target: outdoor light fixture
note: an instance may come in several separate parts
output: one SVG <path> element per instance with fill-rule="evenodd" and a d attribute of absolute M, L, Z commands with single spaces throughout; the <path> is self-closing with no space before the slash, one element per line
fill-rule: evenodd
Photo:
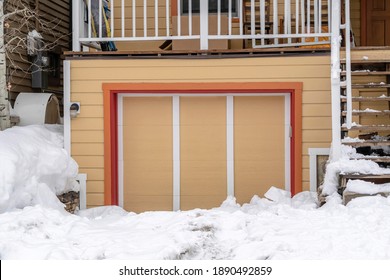
<path fill-rule="evenodd" d="M 80 111 L 80 102 L 72 102 L 70 106 L 70 116 L 71 118 L 75 118 L 79 115 Z"/>

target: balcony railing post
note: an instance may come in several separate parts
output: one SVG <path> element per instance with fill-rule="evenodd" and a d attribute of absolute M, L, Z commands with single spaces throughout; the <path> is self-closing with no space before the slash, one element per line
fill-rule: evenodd
<path fill-rule="evenodd" d="M 79 42 L 80 36 L 80 19 L 81 13 L 80 4 L 84 2 L 77 0 L 72 0 L 72 47 L 73 51 L 80 51 L 80 40 Z"/>
<path fill-rule="evenodd" d="M 340 49 L 341 39 L 340 34 L 341 12 L 341 7 L 340 0 L 333 0 L 332 3 L 332 12 L 331 35 L 331 89 L 332 111 L 332 160 L 338 160 L 341 156 L 341 137 L 340 116 L 341 112 L 340 99 Z"/>
<path fill-rule="evenodd" d="M 209 34 L 208 25 L 208 16 L 209 18 L 208 12 L 209 4 L 209 0 L 201 0 L 200 3 L 200 49 L 203 50 L 208 50 L 208 38 Z"/>

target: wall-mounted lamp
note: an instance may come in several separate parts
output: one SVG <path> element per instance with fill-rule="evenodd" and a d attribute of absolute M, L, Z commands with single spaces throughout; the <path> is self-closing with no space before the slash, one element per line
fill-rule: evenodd
<path fill-rule="evenodd" d="M 79 115 L 80 111 L 80 102 L 72 102 L 70 106 L 70 116 L 71 118 L 75 118 Z"/>

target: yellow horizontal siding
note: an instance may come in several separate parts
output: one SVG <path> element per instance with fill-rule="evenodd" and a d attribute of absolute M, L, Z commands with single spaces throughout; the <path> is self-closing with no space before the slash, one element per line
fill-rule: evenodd
<path fill-rule="evenodd" d="M 312 147 L 317 147 L 317 143 L 330 143 L 331 141 L 331 130 L 308 130 L 304 128 L 302 132 L 302 136 L 303 142 L 309 143 L 313 143 L 315 145 Z"/>
<path fill-rule="evenodd" d="M 77 116 L 80 118 L 86 117 L 87 118 L 101 118 L 101 117 L 103 114 L 103 108 L 100 104 L 96 106 L 92 105 L 88 105 L 84 104 L 82 108 L 80 108 L 80 114 Z"/>
<path fill-rule="evenodd" d="M 155 68 L 158 67 L 165 68 L 172 67 L 176 68 L 179 67 L 185 69 L 194 69 L 200 67 L 206 67 L 211 69 L 214 67 L 222 66 L 226 67 L 231 66 L 255 66 L 286 65 L 291 66 L 314 65 L 329 65 L 330 61 L 330 55 L 312 55 L 314 56 L 306 55 L 308 56 L 280 57 L 249 58 L 223 59 L 199 59 L 195 58 L 189 59 L 184 58 L 179 60 L 175 59 L 128 59 L 130 60 L 116 59 L 105 60 L 107 59 L 75 60 L 71 60 L 72 70 L 76 68 L 98 69 L 99 68 L 117 68 L 115 69 L 125 68 L 128 70 L 132 68 L 147 68 L 151 67 Z M 256 69 L 265 72 L 266 69 Z M 317 75 L 313 71 L 310 75 Z M 300 75 L 296 72 L 291 75 Z M 330 75 L 330 68 L 328 68 L 329 72 L 328 75 Z"/>
<path fill-rule="evenodd" d="M 308 117 L 304 116 L 302 120 L 303 127 L 308 130 L 313 129 L 326 129 L 330 130 L 332 127 L 331 128 L 332 122 L 331 117 L 314 117 L 312 116 Z"/>
<path fill-rule="evenodd" d="M 104 144 L 102 143 L 74 143 L 72 146 L 72 155 L 104 155 Z"/>
<path fill-rule="evenodd" d="M 81 170 L 90 171 L 88 179 L 93 182 L 90 187 L 88 183 L 88 192 L 93 194 L 93 202 L 88 202 L 89 206 L 97 202 L 96 194 L 104 195 L 101 187 L 104 177 L 99 171 L 103 171 L 104 152 L 102 148 L 103 142 L 103 108 L 102 87 L 103 83 L 127 83 L 131 82 L 144 83 L 222 82 L 303 82 L 303 103 L 302 107 L 303 119 L 303 178 L 302 185 L 304 190 L 309 190 L 309 165 L 308 148 L 329 147 L 331 139 L 330 60 L 329 55 L 314 56 L 306 56 L 266 58 L 205 59 L 139 59 L 117 60 L 113 59 L 71 60 L 71 87 L 72 91 L 71 100 L 81 102 L 81 113 L 78 118 L 72 119 L 72 150 Z M 89 143 L 97 144 L 87 148 Z"/>
<path fill-rule="evenodd" d="M 93 207 L 100 206 L 104 205 L 104 194 L 102 193 L 87 193 L 87 206 L 88 208 Z"/>
<path fill-rule="evenodd" d="M 79 168 L 79 173 L 85 173 L 88 175 L 87 180 L 90 181 L 103 181 L 104 179 L 104 169 L 102 168 Z"/>
<path fill-rule="evenodd" d="M 331 96 L 328 89 L 328 91 L 315 91 L 313 90 L 309 92 L 308 91 L 304 91 L 302 97 L 302 102 L 305 104 L 330 104 L 331 102 Z"/>
<path fill-rule="evenodd" d="M 255 79 L 274 78 L 282 79 L 291 77 L 291 68 L 287 68 L 283 65 L 270 65 L 261 70 L 257 68 L 260 66 L 252 65 L 254 66 L 235 66 L 233 71 L 225 66 L 214 66 L 209 68 L 214 71 L 204 71 L 203 67 L 194 68 L 186 67 L 189 71 L 198 70 L 192 79 L 201 80 L 210 80 L 214 79 L 218 80 L 235 79 Z M 72 79 L 77 80 L 80 76 L 88 80 L 104 80 L 108 78 L 115 80 L 139 80 L 147 78 L 152 80 L 154 76 L 149 76 L 150 68 L 134 68 L 124 71 L 120 71 L 113 73 L 105 73 L 104 68 L 95 68 L 95 70 L 90 72 L 85 73 L 85 69 L 74 69 L 72 72 Z M 329 72 L 321 65 L 314 65 L 309 68 L 305 65 L 301 66 L 295 66 L 295 70 L 305 77 L 318 78 L 329 76 Z M 169 80 L 173 77 L 179 77 L 183 75 L 183 69 L 176 67 L 163 68 L 158 76 L 159 80 Z M 274 76 L 277 72 L 277 77 Z"/>
<path fill-rule="evenodd" d="M 76 155 L 72 155 L 72 156 L 76 161 L 79 165 L 80 167 L 85 168 L 103 168 L 104 166 L 104 157 L 102 156 L 89 155 L 85 156 L 86 155 L 80 156 Z"/>
<path fill-rule="evenodd" d="M 331 109 L 330 104 L 303 104 L 302 108 L 302 112 L 303 116 L 309 116 L 311 117 L 320 116 L 327 117 L 325 116 L 331 117 Z"/>
<path fill-rule="evenodd" d="M 91 130 L 91 128 L 86 127 L 85 130 L 78 131 L 73 129 L 73 126 L 72 129 L 71 134 L 72 142 L 75 143 L 103 143 L 104 141 L 104 135 L 103 130 L 99 130 L 95 131 Z"/>
<path fill-rule="evenodd" d="M 104 193 L 104 182 L 100 180 L 101 181 L 96 181 L 88 180 L 88 191 L 91 193 Z"/>
<path fill-rule="evenodd" d="M 86 128 L 90 128 L 87 130 L 99 130 L 99 131 L 103 130 L 103 126 L 104 126 L 103 122 L 103 118 L 92 117 L 90 118 L 85 117 L 83 118 L 79 117 L 81 118 L 78 118 L 72 122 L 72 129 L 75 130 L 85 130 Z"/>
<path fill-rule="evenodd" d="M 103 97 L 101 93 L 100 92 L 90 93 L 79 93 L 76 92 L 72 93 L 72 101 L 75 102 L 79 102 L 83 104 L 83 106 L 86 105 L 103 105 Z"/>

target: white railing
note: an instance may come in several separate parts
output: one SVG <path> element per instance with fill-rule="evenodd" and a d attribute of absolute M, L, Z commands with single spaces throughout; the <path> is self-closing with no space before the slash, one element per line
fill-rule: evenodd
<path fill-rule="evenodd" d="M 350 0 L 344 0 L 344 17 L 342 17 L 342 9 L 341 0 L 333 0 L 332 15 L 331 57 L 331 83 L 332 105 L 332 160 L 338 160 L 341 156 L 341 98 L 341 87 L 345 88 L 344 92 L 346 97 L 346 127 L 351 129 L 352 123 L 352 97 L 351 74 L 351 40 L 350 17 Z M 340 49 L 342 42 L 341 30 L 344 30 L 345 58 L 345 76 L 344 80 L 341 80 Z"/>
<path fill-rule="evenodd" d="M 208 40 L 232 40 L 236 39 L 251 40 L 253 48 L 261 48 L 312 45 L 330 45 L 332 1 L 328 0 L 110 0 L 73 0 L 73 51 L 80 51 L 80 46 L 108 42 L 115 42 L 179 40 L 199 39 L 200 49 L 208 49 Z M 216 32 L 209 32 L 210 17 L 216 17 Z"/>

